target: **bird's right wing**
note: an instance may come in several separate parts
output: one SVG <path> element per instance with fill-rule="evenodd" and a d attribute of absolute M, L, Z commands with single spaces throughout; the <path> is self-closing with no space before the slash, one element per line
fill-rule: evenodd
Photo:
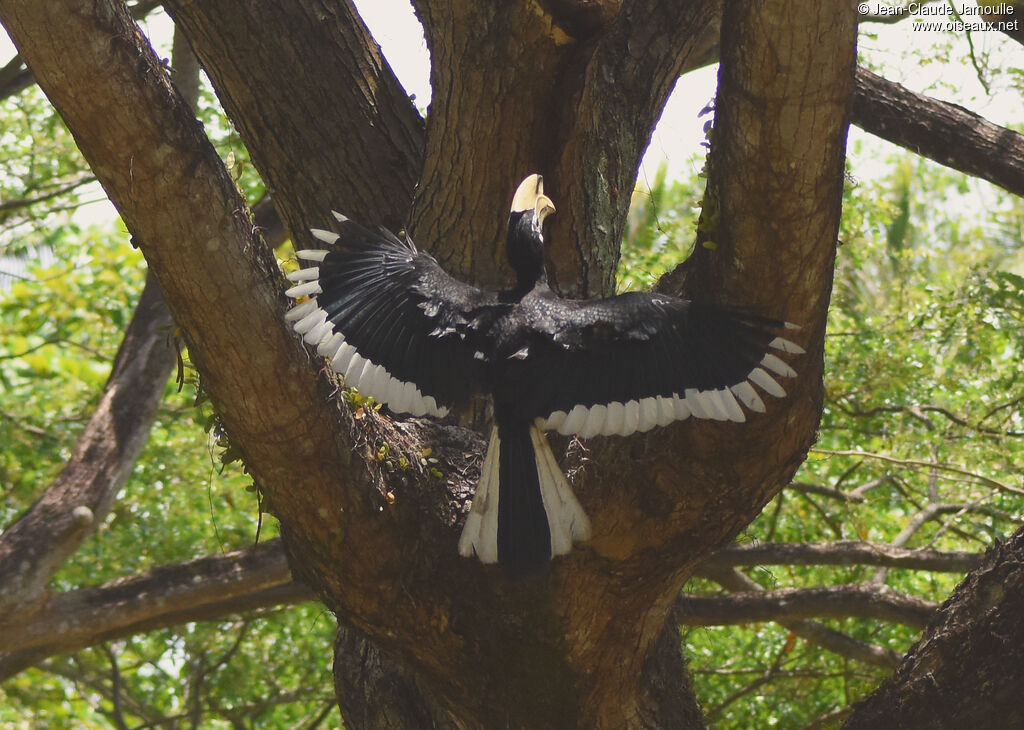
<path fill-rule="evenodd" d="M 296 284 L 285 293 L 295 299 L 310 297 L 285 314 L 297 333 L 321 355 L 329 359 L 332 370 L 344 377 L 346 385 L 387 404 L 391 410 L 410 414 L 444 416 L 453 405 L 482 390 L 482 365 L 477 356 L 480 334 L 502 307 L 495 295 L 459 281 L 446 274 L 431 256 L 417 251 L 410 240 L 403 241 L 383 229 L 375 233 L 337 213 L 337 232 L 314 229 L 311 233 L 328 248 L 299 250 L 298 258 L 315 264 L 287 275 Z"/>
<path fill-rule="evenodd" d="M 509 362 L 509 377 L 544 385 L 526 391 L 531 397 L 520 399 L 523 418 L 538 419 L 542 428 L 582 436 L 628 434 L 690 417 L 737 421 L 745 420 L 744 408 L 759 412 L 766 409 L 757 389 L 778 398 L 786 393 L 775 377 L 795 377 L 795 371 L 776 354 L 802 354 L 802 348 L 782 335 L 794 325 L 741 310 L 693 302 L 659 294 L 632 292 L 605 299 L 582 301 L 547 298 L 528 308 L 533 335 L 520 363 Z"/>

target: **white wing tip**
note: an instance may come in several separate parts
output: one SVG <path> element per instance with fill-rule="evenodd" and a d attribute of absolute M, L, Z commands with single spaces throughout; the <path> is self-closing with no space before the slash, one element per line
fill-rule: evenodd
<path fill-rule="evenodd" d="M 312 329 L 322 323 L 326 321 L 326 312 L 316 307 L 305 316 L 292 324 L 293 328 L 299 335 L 304 335 Z"/>
<path fill-rule="evenodd" d="M 345 344 L 344 337 L 341 333 L 333 333 L 331 336 L 320 341 L 317 347 L 317 354 L 330 360 L 335 356 L 340 348 Z"/>
<path fill-rule="evenodd" d="M 286 296 L 293 298 L 298 298 L 304 296 L 310 296 L 322 293 L 322 289 L 318 280 L 313 280 L 291 287 L 285 291 Z"/>
<path fill-rule="evenodd" d="M 770 395 L 778 398 L 782 398 L 786 396 L 786 392 L 766 371 L 759 367 L 753 369 L 748 376 L 748 380 L 759 386 Z"/>
<path fill-rule="evenodd" d="M 287 273 L 285 278 L 294 283 L 298 283 L 306 281 L 314 280 L 319 278 L 319 267 L 309 267 L 300 269 Z"/>
<path fill-rule="evenodd" d="M 745 380 L 744 381 L 730 388 L 731 392 L 739 398 L 743 405 L 752 411 L 760 413 L 764 413 L 767 410 L 763 401 L 750 383 Z"/>
<path fill-rule="evenodd" d="M 316 239 L 328 244 L 335 244 L 340 237 L 340 235 L 331 231 L 311 227 L 310 232 Z"/>
<path fill-rule="evenodd" d="M 293 307 L 285 313 L 285 321 L 291 323 L 297 322 L 305 317 L 313 311 L 318 309 L 317 299 L 313 298 Z"/>
<path fill-rule="evenodd" d="M 297 251 L 296 250 L 296 255 L 300 260 L 304 260 L 318 262 L 322 262 L 330 252 L 324 249 L 302 249 Z"/>
<path fill-rule="evenodd" d="M 767 352 L 762 359 L 760 364 L 766 368 L 783 377 L 792 378 L 797 376 L 797 372 L 785 362 L 773 354 Z"/>
<path fill-rule="evenodd" d="M 769 347 L 791 354 L 803 354 L 806 352 L 804 348 L 789 340 L 781 337 L 777 337 L 769 343 Z"/>

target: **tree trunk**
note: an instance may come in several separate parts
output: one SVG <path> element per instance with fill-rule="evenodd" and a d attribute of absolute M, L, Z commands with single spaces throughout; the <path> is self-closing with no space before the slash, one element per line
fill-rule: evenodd
<path fill-rule="evenodd" d="M 880 688 L 856 705 L 843 730 L 867 730 L 882 727 L 929 730 L 963 728 L 1024 728 L 1024 705 L 1021 701 L 1021 668 L 1024 662 L 1024 538 L 1024 528 L 989 550 L 982 565 L 967 576 L 942 606 L 938 615 L 895 672 Z"/>
<path fill-rule="evenodd" d="M 352 414 L 331 398 L 332 385 L 283 325 L 282 280 L 226 171 L 118 2 L 0 0 L 0 14 L 41 85 L 63 116 L 155 271 L 222 420 L 279 521 L 293 573 L 314 589 L 345 626 L 338 642 L 337 684 L 350 726 L 374 727 L 387 710 L 368 706 L 367 696 L 411 695 L 387 722 L 402 728 L 424 721 L 461 727 L 699 727 L 699 712 L 685 682 L 670 676 L 684 670 L 671 608 L 697 561 L 742 529 L 794 472 L 812 441 L 820 412 L 823 333 L 839 214 L 847 108 L 853 81 L 854 8 L 846 1 L 777 0 L 726 5 L 711 187 L 704 211 L 718 220 L 713 242 L 664 285 L 699 297 L 749 306 L 805 325 L 797 338 L 808 350 L 791 396 L 743 425 L 689 422 L 625 439 L 595 440 L 576 488 L 594 523 L 594 539 L 535 579 L 510 584 L 498 571 L 458 557 L 454 544 L 480 452 L 480 437 L 457 427 Z M 434 102 L 424 128 L 348 3 L 252 1 L 243 15 L 227 0 L 167 3 L 218 90 L 298 243 L 336 207 L 370 223 L 408 226 L 452 271 L 487 284 L 502 281 L 500 236 L 513 186 L 526 172 L 542 172 L 558 208 L 550 260 L 563 291 L 606 294 L 612 287 L 618 242 L 641 153 L 686 54 L 707 47 L 704 29 L 715 20 L 705 3 L 662 0 L 514 3 L 418 0 L 433 58 Z M 444 479 L 413 470 L 392 475 L 373 456 L 384 442 L 415 464 L 425 444 L 438 456 Z"/>

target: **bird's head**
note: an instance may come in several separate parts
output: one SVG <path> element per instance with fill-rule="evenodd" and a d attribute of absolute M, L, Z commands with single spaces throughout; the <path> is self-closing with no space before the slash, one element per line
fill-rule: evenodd
<path fill-rule="evenodd" d="M 510 264 L 517 273 L 518 281 L 518 288 L 531 288 L 536 283 L 545 278 L 543 259 L 543 246 L 544 242 L 542 229 L 545 218 L 556 210 L 552 200 L 543 193 L 543 176 L 533 173 L 522 181 L 514 194 L 507 229 L 507 256 Z"/>

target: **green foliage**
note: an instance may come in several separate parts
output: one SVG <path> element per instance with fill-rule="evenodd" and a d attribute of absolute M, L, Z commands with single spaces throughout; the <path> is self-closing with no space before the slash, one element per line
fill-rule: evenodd
<path fill-rule="evenodd" d="M 0 102 L 0 256 L 24 256 L 33 252 L 33 245 L 44 244 L 48 235 L 39 220 L 50 213 L 77 204 L 83 185 L 91 181 L 92 177 L 63 122 L 52 111 L 42 93 L 36 87 Z"/>
<path fill-rule="evenodd" d="M 105 380 L 129 312 L 132 285 L 141 282 L 140 256 L 118 236 L 66 227 L 66 238 L 52 236 L 50 246 L 57 259 L 53 265 L 28 269 L 28 275 L 0 293 L 0 440 L 6 446 L 0 454 L 0 477 L 4 498 L 0 513 L 5 525 L 34 499 L 41 484 L 46 484 L 65 460 Z"/>
<path fill-rule="evenodd" d="M 693 232 L 697 223 L 701 195 L 697 176 L 686 181 L 668 181 L 667 176 L 667 164 L 661 163 L 654 179 L 646 190 L 638 189 L 634 191 L 622 248 L 617 280 L 619 291 L 650 289 L 659 277 L 689 256 L 693 243 Z"/>
<path fill-rule="evenodd" d="M 269 611 L 243 619 L 214 623 L 190 624 L 174 630 L 161 630 L 106 644 L 66 657 L 55 657 L 4 684 L 5 701 L 0 702 L 0 726 L 11 729 L 40 727 L 81 730 L 117 727 L 119 718 L 128 727 L 186 726 L 228 730 L 240 727 L 312 727 L 315 718 L 324 718 L 326 728 L 339 726 L 329 662 L 323 661 L 324 647 L 330 646 L 334 621 L 319 605 L 309 604 L 285 610 Z M 119 682 L 115 707 L 114 682 Z"/>

